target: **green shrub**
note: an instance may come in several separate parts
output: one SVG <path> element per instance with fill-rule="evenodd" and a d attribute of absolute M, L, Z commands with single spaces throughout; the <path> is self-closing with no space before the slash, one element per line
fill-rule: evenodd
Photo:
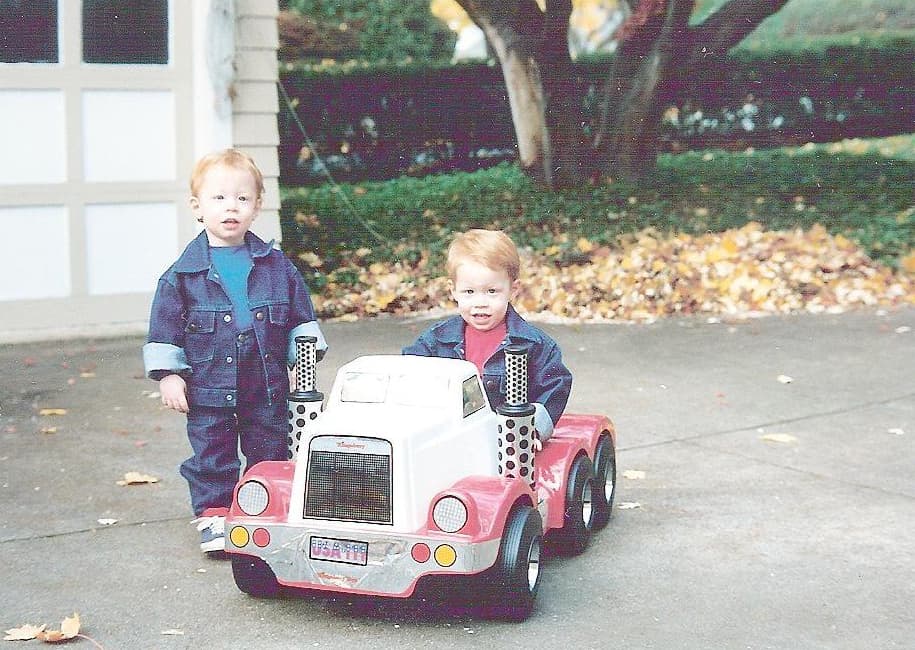
<path fill-rule="evenodd" d="M 300 13 L 325 25 L 337 25 L 339 29 L 354 30 L 359 48 L 353 55 L 357 58 L 372 61 L 400 61 L 406 59 L 433 59 L 450 58 L 454 45 L 455 37 L 446 26 L 429 13 L 428 0 L 350 0 L 343 2 L 324 0 L 288 0 L 286 4 L 289 10 Z"/>
<path fill-rule="evenodd" d="M 647 227 L 670 233 L 720 232 L 755 220 L 769 229 L 809 228 L 819 222 L 831 233 L 841 233 L 856 240 L 873 256 L 892 265 L 915 246 L 915 210 L 912 203 L 911 180 L 915 175 L 915 161 L 868 151 L 835 151 L 837 145 L 733 154 L 721 150 L 661 156 L 658 170 L 651 180 L 637 188 L 615 182 L 578 191 L 550 192 L 539 189 L 515 166 L 506 164 L 482 171 L 357 184 L 283 190 L 282 222 L 285 248 L 315 288 L 323 286 L 326 274 L 353 261 L 356 250 L 361 264 L 429 256 L 430 263 L 438 265 L 452 233 L 474 227 L 504 228 L 519 245 L 552 251 L 558 264 L 576 261 L 576 242 L 582 236 L 597 245 L 613 246 L 623 237 Z"/>

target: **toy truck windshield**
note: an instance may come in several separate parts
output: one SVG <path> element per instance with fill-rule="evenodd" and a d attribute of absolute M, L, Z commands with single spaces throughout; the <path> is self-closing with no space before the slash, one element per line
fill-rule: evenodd
<path fill-rule="evenodd" d="M 448 386 L 448 377 L 436 375 L 425 375 L 414 373 L 388 373 L 353 371 L 343 373 L 340 397 L 340 402 L 373 403 L 383 403 L 405 406 L 443 407 L 447 405 L 449 395 Z"/>

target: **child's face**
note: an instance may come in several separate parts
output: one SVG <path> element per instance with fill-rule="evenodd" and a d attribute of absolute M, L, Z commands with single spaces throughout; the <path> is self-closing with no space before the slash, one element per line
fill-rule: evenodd
<path fill-rule="evenodd" d="M 513 283 L 505 270 L 496 270 L 470 260 L 460 263 L 456 269 L 451 291 L 453 297 L 457 303 L 460 315 L 468 325 L 479 331 L 488 331 L 496 327 L 504 320 L 510 300 L 514 297 L 520 284 L 516 279 Z"/>
<path fill-rule="evenodd" d="M 191 196 L 190 205 L 194 214 L 203 224 L 211 246 L 236 246 L 243 243 L 245 234 L 250 228 L 260 209 L 261 202 L 257 194 L 257 185 L 254 177 L 249 171 L 223 165 L 216 165 L 207 171 L 201 182 L 196 196 Z"/>

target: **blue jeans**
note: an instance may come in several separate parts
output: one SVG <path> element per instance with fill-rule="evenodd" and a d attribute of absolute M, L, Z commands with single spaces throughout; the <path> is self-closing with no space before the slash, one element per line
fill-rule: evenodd
<path fill-rule="evenodd" d="M 238 451 L 240 447 L 248 468 L 264 460 L 287 460 L 287 405 L 284 400 L 276 400 L 273 405 L 267 405 L 267 388 L 257 342 L 250 330 L 237 336 L 238 398 L 235 408 L 209 407 L 191 404 L 187 418 L 187 433 L 194 454 L 181 464 L 180 473 L 188 482 L 193 511 L 198 517 L 205 509 L 231 506 L 233 490 L 239 478 L 241 464 Z"/>

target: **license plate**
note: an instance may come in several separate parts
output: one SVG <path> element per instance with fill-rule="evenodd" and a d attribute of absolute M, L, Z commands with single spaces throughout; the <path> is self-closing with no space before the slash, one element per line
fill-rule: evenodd
<path fill-rule="evenodd" d="M 358 565 L 367 565 L 368 543 L 358 541 L 318 537 L 313 536 L 310 540 L 309 558 L 313 559 Z"/>

